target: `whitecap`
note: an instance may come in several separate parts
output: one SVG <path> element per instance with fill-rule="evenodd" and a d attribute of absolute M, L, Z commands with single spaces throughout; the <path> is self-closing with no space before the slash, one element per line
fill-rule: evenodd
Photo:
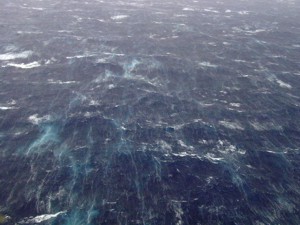
<path fill-rule="evenodd" d="M 230 106 L 237 107 L 237 108 L 241 106 L 241 104 L 239 103 L 230 103 Z"/>
<path fill-rule="evenodd" d="M 218 151 L 224 155 L 225 158 L 228 153 L 235 153 L 242 154 L 242 155 L 246 153 L 246 151 L 242 149 L 236 148 L 238 147 L 232 144 L 226 140 L 218 140 L 217 145 L 217 147 Z"/>
<path fill-rule="evenodd" d="M 50 115 L 46 115 L 41 117 L 40 118 L 38 114 L 34 114 L 28 117 L 28 121 L 32 123 L 33 124 L 37 125 L 41 123 L 42 122 L 48 121 L 51 120 L 52 117 Z"/>
<path fill-rule="evenodd" d="M 268 30 L 262 29 L 259 29 L 255 30 L 248 30 L 244 32 L 246 33 L 251 34 L 262 33 L 260 32 L 265 32 Z"/>
<path fill-rule="evenodd" d="M 178 143 L 181 147 L 186 148 L 192 150 L 195 148 L 193 146 L 189 146 L 185 144 L 182 140 L 178 140 Z"/>
<path fill-rule="evenodd" d="M 111 19 L 114 20 L 122 20 L 128 18 L 128 15 L 118 15 L 116 16 L 112 16 Z"/>
<path fill-rule="evenodd" d="M 22 59 L 27 58 L 33 54 L 33 52 L 31 51 L 25 51 L 23 52 L 16 53 L 10 52 L 11 53 L 0 54 L 0 60 L 4 61 L 16 59 Z"/>
<path fill-rule="evenodd" d="M 95 100 L 91 100 L 89 103 L 90 106 L 96 106 L 101 104 L 99 102 Z"/>
<path fill-rule="evenodd" d="M 282 130 L 282 127 L 280 125 L 272 123 L 273 122 L 262 122 L 254 121 L 250 121 L 249 123 L 255 130 L 260 131 L 277 130 Z"/>
<path fill-rule="evenodd" d="M 208 153 L 205 155 L 203 156 L 210 161 L 213 161 L 211 162 L 216 163 L 217 161 L 221 161 L 224 159 L 220 157 L 216 157 L 213 153 Z"/>
<path fill-rule="evenodd" d="M 280 87 L 285 88 L 291 89 L 293 87 L 291 85 L 282 81 L 278 79 L 276 79 L 276 81 L 279 85 Z"/>
<path fill-rule="evenodd" d="M 219 123 L 220 125 L 229 129 L 238 130 L 244 130 L 244 128 L 237 122 L 229 121 L 225 121 L 225 120 L 223 121 L 219 121 Z"/>
<path fill-rule="evenodd" d="M 267 150 L 266 152 L 274 154 L 282 154 L 282 152 L 279 152 Z M 285 152 L 284 151 L 284 153 L 285 153 Z"/>
<path fill-rule="evenodd" d="M 214 178 L 213 176 L 212 176 L 210 176 L 206 178 L 206 181 L 209 185 L 211 182 Z"/>
<path fill-rule="evenodd" d="M 59 30 L 56 32 L 61 33 L 72 33 L 72 31 L 68 30 Z"/>
<path fill-rule="evenodd" d="M 119 56 L 125 56 L 125 54 L 121 53 L 105 52 L 102 54 L 106 55 Z"/>
<path fill-rule="evenodd" d="M 196 154 L 195 154 L 184 152 L 181 152 L 177 153 L 172 153 L 173 156 L 182 157 L 186 157 L 197 158 L 201 158 Z"/>
<path fill-rule="evenodd" d="M 54 214 L 46 214 L 37 216 L 32 218 L 33 217 L 26 218 L 19 222 L 19 224 L 32 224 L 41 223 L 48 220 L 55 218 L 60 215 L 66 213 L 66 211 L 62 211 Z"/>
<path fill-rule="evenodd" d="M 6 104 L 10 105 L 16 105 L 17 104 L 16 100 L 13 99 Z"/>
<path fill-rule="evenodd" d="M 90 112 L 85 112 L 84 115 L 84 117 L 88 118 L 92 117 L 92 113 Z"/>
<path fill-rule="evenodd" d="M 29 9 L 34 10 L 41 11 L 45 10 L 45 8 L 37 7 L 33 7 L 19 6 L 24 9 Z"/>
<path fill-rule="evenodd" d="M 79 59 L 84 58 L 96 56 L 93 54 L 84 54 L 82 55 L 68 56 L 67 55 L 66 59 Z"/>
<path fill-rule="evenodd" d="M 34 7 L 29 8 L 31 9 L 41 11 L 46 10 L 44 8 Z"/>
<path fill-rule="evenodd" d="M 16 107 L 12 106 L 0 106 L 0 110 L 6 111 L 7 110 L 18 109 Z"/>
<path fill-rule="evenodd" d="M 14 105 L 16 105 L 16 101 L 14 100 L 12 100 L 10 101 L 5 104 L 0 104 L 0 110 L 6 111 L 7 110 L 17 109 L 19 108 Z"/>
<path fill-rule="evenodd" d="M 246 10 L 242 11 L 238 11 L 238 14 L 243 15 L 248 15 L 249 13 L 249 11 L 244 11 Z"/>
<path fill-rule="evenodd" d="M 210 142 L 204 139 L 201 140 L 199 140 L 198 143 L 205 145 L 206 145 Z"/>
<path fill-rule="evenodd" d="M 108 89 L 112 89 L 116 86 L 113 84 L 109 84 L 108 87 Z"/>
<path fill-rule="evenodd" d="M 214 64 L 209 63 L 211 62 L 207 62 L 203 61 L 205 62 L 199 62 L 198 65 L 202 67 L 217 68 L 218 66 Z"/>
<path fill-rule="evenodd" d="M 44 32 L 38 31 L 17 31 L 17 34 L 41 34 Z"/>
<path fill-rule="evenodd" d="M 204 9 L 205 13 L 206 12 L 219 13 L 219 11 L 208 8 Z"/>
<path fill-rule="evenodd" d="M 157 144 L 161 146 L 159 147 L 163 148 L 161 149 L 167 152 L 171 152 L 172 150 L 172 148 L 170 144 L 163 140 L 160 140 L 156 142 L 158 143 Z"/>
<path fill-rule="evenodd" d="M 51 64 L 57 61 L 53 56 L 51 59 L 49 59 L 45 60 L 44 64 L 47 65 Z"/>
<path fill-rule="evenodd" d="M 36 60 L 35 62 L 27 63 L 28 64 L 23 63 L 19 64 L 15 63 L 8 63 L 7 66 L 10 66 L 23 69 L 29 69 L 39 67 L 42 65 L 38 62 Z"/>
<path fill-rule="evenodd" d="M 234 61 L 240 63 L 247 63 L 247 61 L 243 60 L 236 59 L 232 61 Z"/>
<path fill-rule="evenodd" d="M 195 9 L 191 8 L 186 7 L 186 8 L 181 9 L 184 11 L 195 11 L 193 10 Z"/>
<path fill-rule="evenodd" d="M 58 80 L 48 79 L 48 83 L 51 84 L 75 84 L 80 82 L 74 81 L 64 81 Z"/>

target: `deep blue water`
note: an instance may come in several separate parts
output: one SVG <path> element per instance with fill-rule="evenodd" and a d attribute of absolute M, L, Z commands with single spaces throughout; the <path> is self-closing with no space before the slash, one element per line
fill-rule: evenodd
<path fill-rule="evenodd" d="M 186 1 L 182 0 L 126 0 L 122 1 L 94 0 L 1 0 L 0 13 L 0 224 L 85 225 L 201 225 L 296 225 L 300 224 L 300 0 L 279 1 L 255 0 Z"/>

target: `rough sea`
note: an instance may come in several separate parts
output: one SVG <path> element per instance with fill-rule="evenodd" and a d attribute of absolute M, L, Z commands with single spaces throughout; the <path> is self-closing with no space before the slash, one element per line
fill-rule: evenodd
<path fill-rule="evenodd" d="M 294 0 L 193 0 L 0 0 L 0 224 L 13 225 L 261 225 L 300 225 L 300 0 Z"/>

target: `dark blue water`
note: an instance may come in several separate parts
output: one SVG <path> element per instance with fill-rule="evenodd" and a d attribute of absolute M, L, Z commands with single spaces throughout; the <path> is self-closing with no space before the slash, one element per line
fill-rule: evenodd
<path fill-rule="evenodd" d="M 242 1 L 126 0 L 122 1 L 78 0 L 1 0 L 0 19 L 0 224 L 85 225 L 143 225 L 215 225 L 219 224 L 238 225 L 300 225 L 300 43 L 300 2 L 296 0 L 283 1 L 249 0 Z"/>

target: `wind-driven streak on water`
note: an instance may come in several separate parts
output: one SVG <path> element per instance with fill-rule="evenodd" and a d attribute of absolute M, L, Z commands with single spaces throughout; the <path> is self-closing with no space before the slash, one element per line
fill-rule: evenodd
<path fill-rule="evenodd" d="M 53 1 L 29 2 L 4 0 L 0 14 L 0 88 L 0 223 L 19 224 L 179 224 L 299 224 L 300 195 L 299 150 L 300 143 L 299 102 L 300 75 L 299 56 L 299 3 L 295 1 L 256 2 L 208 1 L 117 1 Z"/>

